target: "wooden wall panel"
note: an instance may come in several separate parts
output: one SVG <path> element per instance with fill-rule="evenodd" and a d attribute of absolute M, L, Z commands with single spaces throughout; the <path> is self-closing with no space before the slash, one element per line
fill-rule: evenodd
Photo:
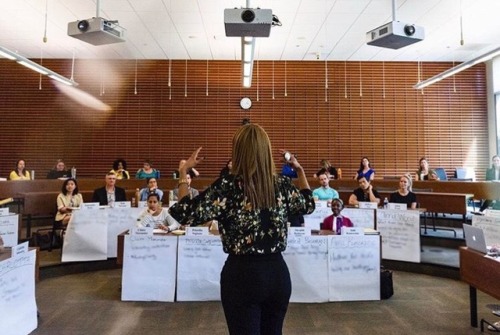
<path fill-rule="evenodd" d="M 26 158 L 29 169 L 34 169 L 38 178 L 42 178 L 58 158 L 63 158 L 69 166 L 77 166 L 79 176 L 100 177 L 111 168 L 112 161 L 118 157 L 126 158 L 131 173 L 140 167 L 144 159 L 150 159 L 162 172 L 163 177 L 170 177 L 178 162 L 198 146 L 203 146 L 206 159 L 199 169 L 204 176 L 216 176 L 231 154 L 231 136 L 245 117 L 266 127 L 275 149 L 287 148 L 297 153 L 309 176 L 317 171 L 319 161 L 325 158 L 343 169 L 344 178 L 352 177 L 362 156 L 369 156 L 377 173 L 377 177 L 415 171 L 420 157 L 426 156 L 433 167 L 444 167 L 451 176 L 455 167 L 474 166 L 481 180 L 489 163 L 487 139 L 486 85 L 484 65 L 478 65 L 421 91 L 411 88 L 418 80 L 418 64 L 410 62 L 390 62 L 256 61 L 254 65 L 253 86 L 247 89 L 241 87 L 240 61 L 102 61 L 76 60 L 74 77 L 81 89 L 112 107 L 110 112 L 98 111 L 76 102 L 56 88 L 51 81 L 11 61 L 0 60 L 0 93 L 2 121 L 0 125 L 0 177 L 6 177 L 18 158 Z M 71 60 L 44 60 L 42 64 L 67 77 L 71 74 Z M 451 67 L 452 63 L 421 63 L 422 78 L 427 78 Z M 252 97 L 253 107 L 249 112 L 239 109 L 239 99 L 244 96 Z M 280 157 L 276 154 L 276 164 L 281 167 Z"/>

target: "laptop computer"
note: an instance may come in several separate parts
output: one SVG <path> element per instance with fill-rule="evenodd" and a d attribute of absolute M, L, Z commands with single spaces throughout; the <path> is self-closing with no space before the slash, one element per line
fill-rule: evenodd
<path fill-rule="evenodd" d="M 464 223 L 463 228 L 466 244 L 467 247 L 485 254 L 489 251 L 486 244 L 483 229 L 469 225 Z"/>

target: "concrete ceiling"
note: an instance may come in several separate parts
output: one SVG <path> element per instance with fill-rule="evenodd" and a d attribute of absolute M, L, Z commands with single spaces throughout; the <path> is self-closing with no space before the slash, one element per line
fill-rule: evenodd
<path fill-rule="evenodd" d="M 500 0 L 396 0 L 396 16 L 399 21 L 416 24 L 425 28 L 425 40 L 398 50 L 366 45 L 366 32 L 392 21 L 392 0 L 250 0 L 250 8 L 267 8 L 272 10 L 282 23 L 282 27 L 272 27 L 270 38 L 256 38 L 255 60 L 313 60 L 384 61 L 465 61 L 500 45 Z M 121 27 L 126 28 L 126 42 L 108 45 L 96 46 L 68 36 L 67 27 L 68 22 L 96 17 L 96 0 L 0 0 L 0 45 L 29 58 L 121 59 L 154 59 L 241 60 L 239 38 L 225 36 L 223 12 L 225 8 L 245 7 L 246 1 L 211 0 L 101 0 L 99 16 L 111 20 L 118 20 Z M 45 34 L 48 42 L 42 42 Z M 465 42 L 461 46 L 461 34 Z"/>

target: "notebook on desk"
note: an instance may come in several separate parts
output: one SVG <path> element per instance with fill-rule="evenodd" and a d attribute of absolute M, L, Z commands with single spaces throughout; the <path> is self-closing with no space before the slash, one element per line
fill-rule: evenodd
<path fill-rule="evenodd" d="M 463 228 L 466 244 L 467 247 L 485 254 L 489 251 L 486 245 L 483 229 L 469 225 L 464 223 Z"/>

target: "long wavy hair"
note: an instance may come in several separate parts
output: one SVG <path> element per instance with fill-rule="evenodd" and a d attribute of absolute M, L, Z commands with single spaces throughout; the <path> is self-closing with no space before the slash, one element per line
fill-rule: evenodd
<path fill-rule="evenodd" d="M 275 189 L 275 166 L 273 161 L 271 144 L 268 136 L 264 129 L 256 124 L 248 124 L 239 128 L 233 137 L 232 168 L 232 174 L 242 177 L 244 187 L 244 193 L 247 199 L 252 205 L 254 209 L 272 208 L 276 206 Z"/>

